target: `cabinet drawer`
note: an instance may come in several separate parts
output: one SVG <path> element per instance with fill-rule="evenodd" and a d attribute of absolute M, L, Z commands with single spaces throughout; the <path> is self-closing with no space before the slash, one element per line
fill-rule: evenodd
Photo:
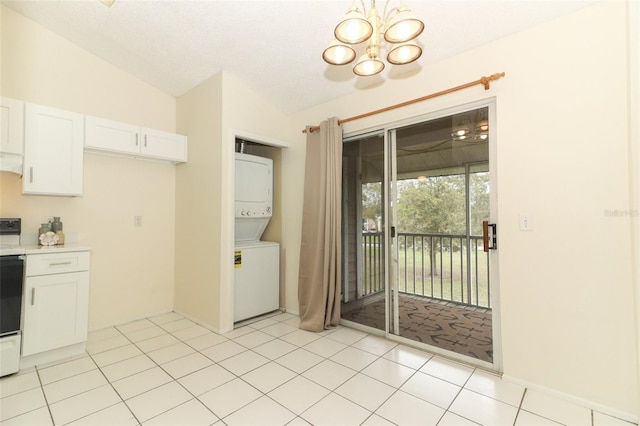
<path fill-rule="evenodd" d="M 83 252 L 70 252 L 58 253 L 36 254 L 28 254 L 26 264 L 26 276 L 32 276 L 72 272 L 81 271 L 85 271 L 89 269 L 90 259 L 90 252 L 87 251 Z"/>

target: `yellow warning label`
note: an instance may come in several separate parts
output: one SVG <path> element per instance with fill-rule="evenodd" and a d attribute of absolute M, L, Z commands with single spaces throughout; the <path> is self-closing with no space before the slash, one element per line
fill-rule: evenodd
<path fill-rule="evenodd" d="M 242 266 L 242 251 L 240 250 L 235 250 L 234 253 L 234 267 L 237 268 L 241 268 Z"/>

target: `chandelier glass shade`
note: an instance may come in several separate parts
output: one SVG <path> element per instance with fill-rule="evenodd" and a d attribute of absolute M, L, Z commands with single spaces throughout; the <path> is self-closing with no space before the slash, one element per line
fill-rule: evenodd
<path fill-rule="evenodd" d="M 360 57 L 353 69 L 354 73 L 361 76 L 366 76 L 373 75 L 377 74 L 383 70 L 385 66 L 383 62 L 379 58 L 370 56 L 367 52 Z"/>
<path fill-rule="evenodd" d="M 424 23 L 415 17 L 415 15 L 405 6 L 403 5 L 398 8 L 398 12 L 390 21 L 384 35 L 385 40 L 390 43 L 402 43 L 414 39 L 422 33 L 424 29 Z"/>
<path fill-rule="evenodd" d="M 392 64 L 399 65 L 409 63 L 414 61 L 420 57 L 422 53 L 421 47 L 417 45 L 417 43 L 412 41 L 404 43 L 398 44 L 392 47 L 387 56 L 387 61 Z"/>
<path fill-rule="evenodd" d="M 334 40 L 327 48 L 323 53 L 323 59 L 328 63 L 334 65 L 342 65 L 347 64 L 353 61 L 356 56 L 356 52 L 350 46 L 342 44 L 337 40 Z"/>
<path fill-rule="evenodd" d="M 356 48 L 362 43 L 366 43 L 365 52 L 357 61 L 353 69 L 354 73 L 361 76 L 370 76 L 380 73 L 386 66 L 379 56 L 383 41 L 388 44 L 386 60 L 390 63 L 396 65 L 408 64 L 418 59 L 422 53 L 422 49 L 414 40 L 424 31 L 424 23 L 415 17 L 408 7 L 400 0 L 400 6 L 393 8 L 387 13 L 388 6 L 391 0 L 386 1 L 382 17 L 378 12 L 375 5 L 375 0 L 371 0 L 371 6 L 365 18 L 366 9 L 362 0 L 358 3 L 362 6 L 362 12 L 355 0 L 343 19 L 339 22 L 334 31 L 335 39 L 323 52 L 323 60 L 332 65 L 344 65 L 352 63 L 356 57 Z"/>
<path fill-rule="evenodd" d="M 471 124 L 468 118 L 464 117 L 463 119 L 459 121 L 457 125 L 454 127 L 451 135 L 453 139 L 459 141 L 463 141 L 470 138 L 472 130 L 471 129 Z"/>
<path fill-rule="evenodd" d="M 451 136 L 453 141 L 478 142 L 483 142 L 489 139 L 489 124 L 486 111 L 481 109 L 477 111 L 473 117 L 468 114 L 464 114 L 457 120 L 455 125 L 453 126 Z"/>
<path fill-rule="evenodd" d="M 360 10 L 354 5 L 347 13 L 345 17 L 336 27 L 334 32 L 336 39 L 343 43 L 352 44 L 357 44 L 365 41 L 373 34 L 373 28 L 371 24 Z"/>

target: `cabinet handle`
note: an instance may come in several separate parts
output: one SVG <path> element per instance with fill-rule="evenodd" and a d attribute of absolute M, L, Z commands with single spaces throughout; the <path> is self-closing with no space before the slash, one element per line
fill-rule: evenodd
<path fill-rule="evenodd" d="M 35 303 L 35 288 L 32 288 L 31 295 L 31 305 L 33 306 Z"/>
<path fill-rule="evenodd" d="M 144 140 L 144 147 L 147 147 L 147 136 L 145 133 Z"/>
<path fill-rule="evenodd" d="M 139 144 L 139 135 L 140 134 L 136 133 L 135 138 L 135 145 L 138 146 Z"/>
<path fill-rule="evenodd" d="M 68 262 L 64 262 L 50 263 L 49 266 L 59 266 L 66 265 L 70 265 L 73 263 L 70 261 L 66 261 Z"/>
<path fill-rule="evenodd" d="M 30 179 L 29 177 L 30 183 L 33 183 L 33 168 L 31 165 L 30 170 Z"/>

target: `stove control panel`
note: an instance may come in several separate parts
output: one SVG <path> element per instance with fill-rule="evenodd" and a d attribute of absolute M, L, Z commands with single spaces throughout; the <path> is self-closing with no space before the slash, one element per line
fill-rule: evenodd
<path fill-rule="evenodd" d="M 20 235 L 21 231 L 21 218 L 0 218 L 0 235 Z"/>

